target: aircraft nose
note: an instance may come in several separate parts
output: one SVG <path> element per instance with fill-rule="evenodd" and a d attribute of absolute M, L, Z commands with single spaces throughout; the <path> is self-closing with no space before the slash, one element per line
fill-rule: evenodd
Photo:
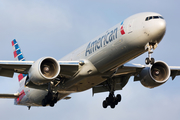
<path fill-rule="evenodd" d="M 153 40 L 158 42 L 159 43 L 163 37 L 166 31 L 166 23 L 164 19 L 159 19 L 161 20 L 154 21 L 155 23 L 153 27 L 151 33 L 152 31 Z"/>
<path fill-rule="evenodd" d="M 157 30 L 158 31 L 164 33 L 166 30 L 166 24 L 165 20 L 159 20 L 157 23 L 157 28 L 156 26 Z"/>

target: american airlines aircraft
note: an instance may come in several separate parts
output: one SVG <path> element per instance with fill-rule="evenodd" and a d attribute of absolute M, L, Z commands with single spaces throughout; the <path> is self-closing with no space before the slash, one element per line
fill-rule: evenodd
<path fill-rule="evenodd" d="M 176 66 L 168 66 L 164 61 L 155 61 L 155 59 L 151 57 L 153 51 L 158 45 L 164 36 L 166 29 L 166 23 L 161 14 L 150 12 L 146 12 L 133 15 L 124 20 L 87 43 L 59 60 L 57 60 L 51 57 L 44 57 L 34 61 L 26 61 L 18 44 L 15 39 L 11 42 L 14 50 L 14 57 L 17 61 L 0 61 L 0 76 L 13 77 L 13 73 L 19 73 L 18 78 L 20 87 L 17 93 L 11 94 L 0 94 L 0 98 L 15 98 L 15 105 L 24 105 L 29 107 L 34 106 L 49 106 L 53 107 L 56 102 L 62 99 L 70 99 L 69 94 L 86 90 L 92 88 L 93 94 L 103 92 L 109 91 L 109 95 L 103 100 L 102 105 L 105 109 L 109 106 L 113 109 L 121 100 L 121 95 L 119 94 L 115 95 L 113 91 L 120 90 L 127 84 L 130 77 L 134 75 L 134 81 L 140 81 L 143 86 L 150 88 L 153 88 L 164 84 L 171 76 L 173 80 L 178 75 L 180 75 L 180 67 Z M 127 63 L 131 60 L 146 52 L 148 52 L 148 56 L 145 59 L 145 65 Z"/>

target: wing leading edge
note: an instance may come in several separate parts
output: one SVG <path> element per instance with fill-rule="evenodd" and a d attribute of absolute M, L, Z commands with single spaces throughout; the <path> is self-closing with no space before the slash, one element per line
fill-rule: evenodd
<path fill-rule="evenodd" d="M 14 73 L 17 73 L 28 74 L 28 72 L 30 68 L 35 61 L 0 61 L 0 76 L 9 77 L 13 77 Z M 62 74 L 67 75 L 72 75 L 76 72 L 78 71 L 79 66 L 80 62 L 78 61 L 58 61 L 61 68 L 61 70 L 60 75 L 62 71 Z"/>
<path fill-rule="evenodd" d="M 106 92 L 110 91 L 110 87 L 108 86 L 109 82 L 113 81 L 114 83 L 114 90 L 122 90 L 122 88 L 126 85 L 128 81 L 131 76 L 134 76 L 134 81 L 140 81 L 139 77 L 138 77 L 142 70 L 145 68 L 151 67 L 150 65 L 146 65 L 136 64 L 127 63 L 118 68 L 114 75 L 113 76 L 113 77 L 108 79 L 104 82 L 96 86 L 94 86 L 92 90 L 93 94 L 102 92 Z M 169 66 L 170 71 L 171 73 L 170 75 L 172 79 L 173 81 L 175 77 L 179 75 L 180 75 L 180 66 Z"/>
<path fill-rule="evenodd" d="M 0 76 L 11 77 L 13 77 L 14 73 L 14 72 L 19 73 L 27 74 L 29 69 L 34 62 L 35 61 L 0 61 Z"/>
<path fill-rule="evenodd" d="M 127 63 L 127 64 L 122 65 L 124 66 L 119 67 L 117 73 L 116 71 L 115 76 L 122 75 L 127 75 L 128 74 L 129 75 L 130 74 L 134 76 L 139 74 L 143 68 L 148 67 L 150 67 L 150 65 L 146 65 L 136 64 Z M 169 66 L 171 72 L 170 76 L 172 77 L 172 81 L 176 76 L 180 75 L 180 66 Z"/>

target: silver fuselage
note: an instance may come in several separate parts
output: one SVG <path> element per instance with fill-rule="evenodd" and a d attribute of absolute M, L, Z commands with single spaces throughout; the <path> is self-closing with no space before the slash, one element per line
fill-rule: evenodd
<path fill-rule="evenodd" d="M 146 13 L 141 13 L 131 16 L 103 33 L 90 41 L 86 44 L 67 55 L 59 60 L 64 61 L 75 61 L 75 60 L 79 61 L 83 60 L 88 64 L 80 69 L 82 70 L 73 78 L 69 80 L 62 86 L 57 87 L 56 90 L 61 93 L 66 93 L 65 96 L 71 93 L 83 91 L 91 88 L 96 85 L 101 83 L 107 79 L 102 78 L 102 75 L 110 73 L 114 71 L 119 67 L 131 60 L 146 52 L 145 48 L 146 44 L 150 42 L 158 44 L 162 39 L 165 33 L 166 29 L 166 23 L 164 19 L 156 19 L 146 20 L 147 17 L 152 16 L 162 16 L 157 13 L 148 12 Z M 27 95 L 27 99 L 18 104 L 28 105 L 32 106 L 33 105 L 41 105 L 42 100 L 47 93 L 47 91 L 43 90 L 39 90 L 28 88 L 25 89 L 32 91 Z"/>

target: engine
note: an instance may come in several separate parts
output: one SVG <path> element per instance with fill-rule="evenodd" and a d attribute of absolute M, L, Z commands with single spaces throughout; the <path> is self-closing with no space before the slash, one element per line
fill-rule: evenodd
<path fill-rule="evenodd" d="M 146 87 L 151 88 L 153 88 L 163 84 L 164 83 L 169 79 L 170 75 L 170 70 L 169 66 L 164 62 L 162 61 L 158 61 L 150 67 L 147 67 L 143 69 L 139 75 L 141 84 Z"/>
<path fill-rule="evenodd" d="M 29 68 L 28 76 L 26 82 L 27 85 L 30 81 L 37 85 L 40 85 L 45 84 L 51 81 L 57 77 L 59 75 L 60 71 L 60 66 L 56 59 L 55 59 L 51 57 L 45 57 L 41 58 L 34 62 L 30 69 Z"/>

